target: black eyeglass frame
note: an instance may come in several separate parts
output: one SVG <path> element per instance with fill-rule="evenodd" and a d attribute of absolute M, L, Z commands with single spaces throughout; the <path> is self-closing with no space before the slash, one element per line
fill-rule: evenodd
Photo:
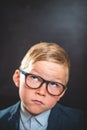
<path fill-rule="evenodd" d="M 45 82 L 46 84 L 46 89 L 49 94 L 53 96 L 60 96 L 67 87 L 68 86 L 66 86 L 61 83 L 53 81 L 46 80 L 41 77 L 31 73 L 28 73 L 22 70 L 19 71 L 24 75 L 25 75 L 25 83 L 27 86 L 28 87 L 32 89 L 37 89 L 41 87 Z M 32 75 L 40 78 L 40 80 L 41 78 L 43 82 L 41 83 L 39 87 L 35 88 L 33 88 L 27 85 L 26 80 L 26 79 L 28 75 Z M 63 88 L 63 89 L 60 94 L 56 95 L 51 94 L 48 90 L 48 85 L 51 81 L 52 82 L 56 84 L 60 84 Z"/>

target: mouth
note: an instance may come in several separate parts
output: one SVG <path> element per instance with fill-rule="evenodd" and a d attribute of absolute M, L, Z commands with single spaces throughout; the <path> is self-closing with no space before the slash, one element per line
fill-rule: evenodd
<path fill-rule="evenodd" d="M 33 102 L 37 105 L 42 105 L 45 104 L 41 101 L 37 100 L 33 100 Z"/>

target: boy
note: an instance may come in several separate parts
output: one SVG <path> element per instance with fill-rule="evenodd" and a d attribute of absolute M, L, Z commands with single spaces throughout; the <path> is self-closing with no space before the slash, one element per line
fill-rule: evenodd
<path fill-rule="evenodd" d="M 66 87 L 69 77 L 70 63 L 68 55 L 66 51 L 56 43 L 49 43 L 43 42 L 35 45 L 30 48 L 23 59 L 19 68 L 19 69 L 15 70 L 15 72 L 13 76 L 13 80 L 15 84 L 19 89 L 19 91 L 20 101 L 16 104 L 4 110 L 0 111 L 0 130 L 85 130 L 84 125 L 83 113 L 77 110 L 60 105 L 58 102 L 63 96 L 67 89 L 67 87 Z"/>

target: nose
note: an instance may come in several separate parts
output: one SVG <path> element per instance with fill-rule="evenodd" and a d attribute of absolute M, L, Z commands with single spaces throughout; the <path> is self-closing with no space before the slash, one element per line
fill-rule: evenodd
<path fill-rule="evenodd" d="M 47 91 L 46 88 L 46 83 L 42 84 L 40 88 L 36 89 L 36 92 L 38 95 L 45 96 Z"/>

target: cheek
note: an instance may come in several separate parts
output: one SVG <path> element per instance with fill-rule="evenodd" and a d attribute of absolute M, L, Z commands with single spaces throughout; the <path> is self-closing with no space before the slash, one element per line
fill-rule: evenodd
<path fill-rule="evenodd" d="M 19 91 L 19 95 L 21 99 L 22 100 L 26 100 L 29 94 L 30 93 L 26 90 L 28 89 L 25 85 L 24 81 L 23 81 L 21 82 L 20 83 Z"/>
<path fill-rule="evenodd" d="M 46 104 L 49 109 L 53 108 L 60 99 L 59 97 L 51 97 L 46 100 L 47 101 Z"/>

